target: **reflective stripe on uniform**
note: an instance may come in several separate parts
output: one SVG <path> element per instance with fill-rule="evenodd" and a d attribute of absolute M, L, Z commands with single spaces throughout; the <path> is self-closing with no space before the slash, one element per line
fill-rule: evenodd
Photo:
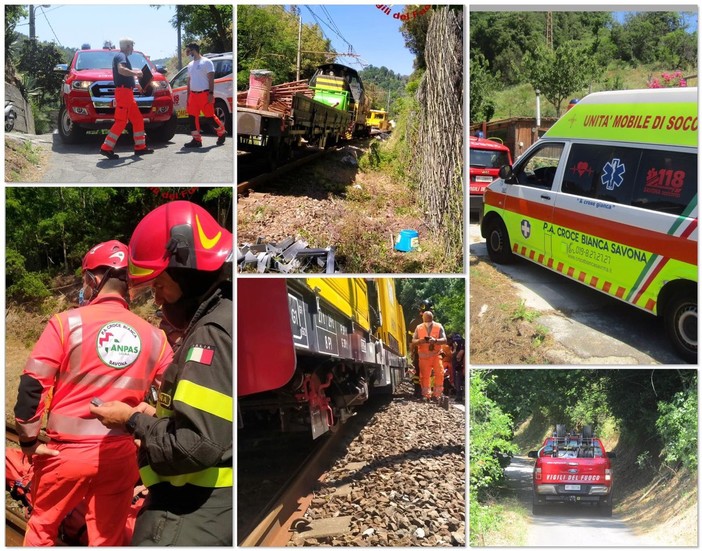
<path fill-rule="evenodd" d="M 46 378 L 54 377 L 58 369 L 56 366 L 52 366 L 36 359 L 30 358 L 27 362 L 24 369 L 24 373 L 41 377 Z"/>
<path fill-rule="evenodd" d="M 143 467 L 139 470 L 142 482 L 147 487 L 154 485 L 160 482 L 167 482 L 173 486 L 180 487 L 186 484 L 209 488 L 216 488 L 229 487 L 233 486 L 233 467 L 213 467 L 197 472 L 170 476 L 157 474 L 149 465 Z"/>
<path fill-rule="evenodd" d="M 51 432 L 65 436 L 75 435 L 86 436 L 112 436 L 127 435 L 126 431 L 122 429 L 108 429 L 96 418 L 87 419 L 59 414 L 55 412 L 50 412 L 47 424 L 47 432 Z"/>
<path fill-rule="evenodd" d="M 173 400 L 178 401 L 231 422 L 233 419 L 233 401 L 232 397 L 225 394 L 197 384 L 188 380 L 181 380 L 178 384 Z"/>

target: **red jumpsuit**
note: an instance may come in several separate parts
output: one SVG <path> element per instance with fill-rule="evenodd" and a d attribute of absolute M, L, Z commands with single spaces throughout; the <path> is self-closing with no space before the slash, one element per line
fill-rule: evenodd
<path fill-rule="evenodd" d="M 415 337 L 421 341 L 417 344 L 418 350 L 420 378 L 420 384 L 423 398 L 431 398 L 431 381 L 432 371 L 434 371 L 435 385 L 440 381 L 441 387 L 443 390 L 443 377 L 439 355 L 440 347 L 439 343 L 430 343 L 425 341 L 425 337 L 429 336 L 438 339 L 446 336 L 443 328 L 440 323 L 432 322 L 428 329 L 425 323 L 418 325 L 415 331 Z"/>
<path fill-rule="evenodd" d="M 133 89 L 125 87 L 115 87 L 115 121 L 109 131 L 101 147 L 102 151 L 113 151 L 120 136 L 126 127 L 127 122 L 131 122 L 133 131 L 134 143 L 134 149 L 137 151 L 146 149 L 144 121 L 141 113 L 134 97 Z"/>
<path fill-rule="evenodd" d="M 195 127 L 191 129 L 191 134 L 194 140 L 201 142 L 202 140 L 200 122 L 200 113 L 202 112 L 205 118 L 212 119 L 218 137 L 222 137 L 226 132 L 225 126 L 219 118 L 215 115 L 214 104 L 208 102 L 209 90 L 190 92 L 188 94 L 186 110 L 189 116 L 194 117 L 194 123 Z"/>
<path fill-rule="evenodd" d="M 104 294 L 87 306 L 66 311 L 53 316 L 32 351 L 21 377 L 15 413 L 17 427 L 21 441 L 32 441 L 38 436 L 44 412 L 48 408 L 47 434 L 51 439 L 47 446 L 60 452 L 57 456 L 34 455 L 33 508 L 24 539 L 24 546 L 50 546 L 55 544 L 60 523 L 67 514 L 84 500 L 87 506 L 86 523 L 90 545 L 114 546 L 125 545 L 125 525 L 135 484 L 139 478 L 136 457 L 136 449 L 132 436 L 122 430 L 108 429 L 90 414 L 88 406 L 94 396 L 106 401 L 119 400 L 134 406 L 142 401 L 151 384 L 158 384 L 173 355 L 164 333 L 128 310 L 127 302 L 117 294 Z M 46 403 L 53 388 L 50 404 Z"/>

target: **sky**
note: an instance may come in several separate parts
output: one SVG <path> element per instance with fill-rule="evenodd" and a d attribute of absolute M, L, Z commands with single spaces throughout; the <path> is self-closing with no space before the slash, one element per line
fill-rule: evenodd
<path fill-rule="evenodd" d="M 384 66 L 398 74 L 409 75 L 413 72 L 414 55 L 404 46 L 404 39 L 400 31 L 401 21 L 391 15 L 402 9 L 401 5 L 388 6 L 391 12 L 390 16 L 373 5 L 299 5 L 304 24 L 318 22 L 326 38 L 331 40 L 334 51 L 347 53 L 349 49 L 347 42 L 351 44 L 355 53 L 359 54 L 364 63 L 378 67 Z M 337 58 L 338 62 L 360 70 L 362 68 L 350 57 Z M 342 38 L 330 28 L 335 26 Z M 321 24 L 311 15 L 310 10 L 316 15 Z M 327 13 L 331 19 L 331 24 L 327 17 Z"/>
<path fill-rule="evenodd" d="M 69 48 L 79 48 L 86 42 L 94 48 L 101 48 L 106 40 L 110 40 L 116 47 L 120 38 L 129 37 L 135 40 L 135 49 L 143 52 L 153 59 L 160 59 L 175 56 L 177 47 L 177 31 L 169 22 L 175 12 L 174 6 L 163 5 L 157 9 L 148 5 L 86 5 L 48 5 L 36 8 L 36 33 L 39 40 L 53 42 Z M 29 36 L 28 17 L 17 24 L 16 31 Z"/>

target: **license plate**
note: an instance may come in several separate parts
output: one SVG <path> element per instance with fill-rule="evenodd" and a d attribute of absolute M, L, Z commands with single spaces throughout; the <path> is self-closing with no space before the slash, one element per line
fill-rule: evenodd
<path fill-rule="evenodd" d="M 565 490 L 568 491 L 580 491 L 581 489 L 581 485 L 567 485 L 566 483 L 565 488 Z"/>
<path fill-rule="evenodd" d="M 490 176 L 476 176 L 475 179 L 476 182 L 480 182 L 491 183 L 493 180 L 494 179 Z"/>

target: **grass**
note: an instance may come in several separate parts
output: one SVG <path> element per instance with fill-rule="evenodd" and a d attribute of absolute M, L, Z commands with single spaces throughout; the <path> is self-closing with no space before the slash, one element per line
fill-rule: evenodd
<path fill-rule="evenodd" d="M 493 546 L 508 547 L 525 545 L 530 513 L 524 505 L 515 497 L 501 497 L 499 503 L 491 500 L 482 505 L 471 505 L 471 526 L 470 541 L 472 546 Z M 477 517 L 474 522 L 473 515 Z"/>
<path fill-rule="evenodd" d="M 42 149 L 28 141 L 21 141 L 13 139 L 9 139 L 5 137 L 5 177 L 7 182 L 30 182 L 36 180 L 39 174 L 43 156 Z"/>
<path fill-rule="evenodd" d="M 635 89 L 646 88 L 650 78 L 658 76 L 662 73 L 670 70 L 673 68 L 664 69 L 654 66 L 642 66 L 634 68 L 621 64 L 613 65 L 604 71 L 598 81 L 593 81 L 590 86 L 572 94 L 573 98 L 582 98 L 589 93 L 607 90 L 624 89 Z M 535 116 L 535 96 L 533 88 L 528 84 L 522 84 L 501 90 L 494 95 L 495 111 L 492 120 L 521 116 Z M 556 108 L 542 96 L 541 107 L 541 117 L 556 117 Z M 697 86 L 697 78 L 688 81 L 688 86 Z M 565 111 L 568 100 L 565 100 L 561 106 L 561 115 Z"/>

